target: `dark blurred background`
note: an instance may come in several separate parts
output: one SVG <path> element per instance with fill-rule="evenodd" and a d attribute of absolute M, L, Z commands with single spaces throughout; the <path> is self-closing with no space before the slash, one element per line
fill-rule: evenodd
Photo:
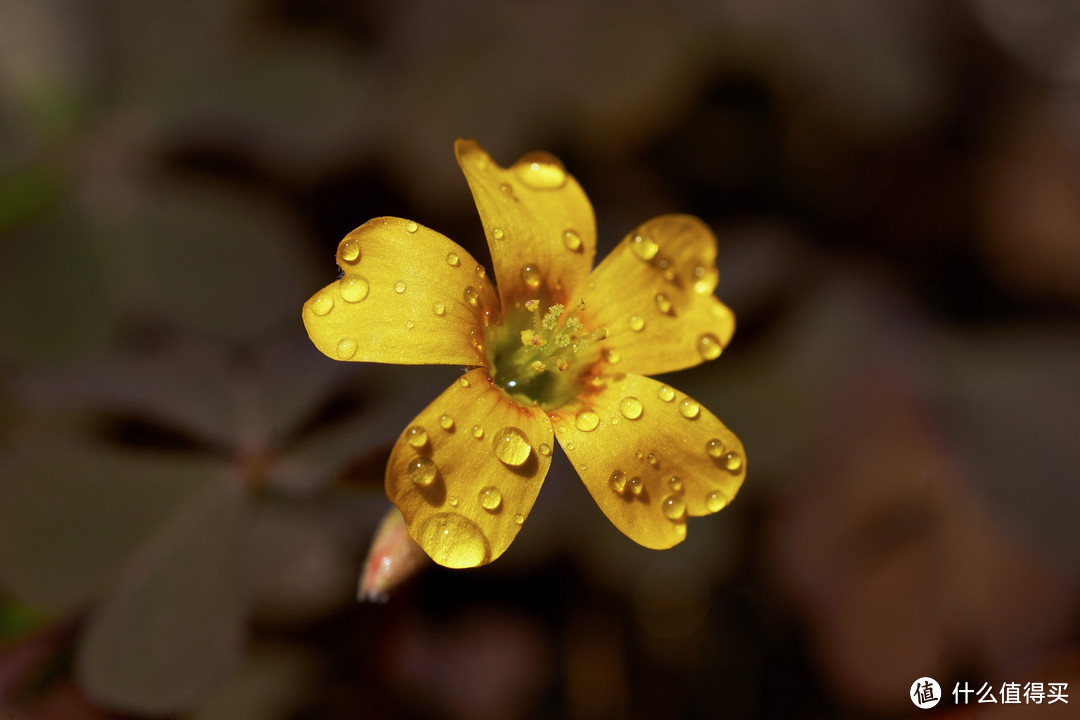
<path fill-rule="evenodd" d="M 351 3 L 344 0 L 0 0 L 0 716 L 24 720 L 178 717 L 239 720 L 303 718 L 892 718 L 919 714 L 908 694 L 916 677 L 936 677 L 946 698 L 930 715 L 1055 718 L 1080 704 L 1080 529 L 1080 6 L 1070 1 L 670 0 L 666 3 L 460 2 Z M 735 310 L 739 329 L 722 359 L 667 380 L 712 409 L 746 444 L 750 471 L 738 500 L 719 516 L 691 521 L 687 542 L 662 554 L 634 546 L 602 517 L 564 458 L 558 456 L 531 519 L 503 558 L 475 572 L 428 567 L 379 605 L 355 602 L 356 580 L 373 531 L 388 506 L 381 487 L 384 464 L 398 432 L 461 370 L 336 364 L 312 348 L 300 324 L 300 303 L 336 275 L 332 252 L 343 235 L 373 216 L 401 215 L 439 230 L 488 262 L 480 224 L 451 148 L 455 137 L 475 137 L 504 165 L 535 148 L 556 153 L 593 199 L 604 254 L 636 224 L 667 211 L 700 215 L 720 236 L 718 295 Z M 952 687 L 1068 681 L 1070 705 L 956 705 Z"/>

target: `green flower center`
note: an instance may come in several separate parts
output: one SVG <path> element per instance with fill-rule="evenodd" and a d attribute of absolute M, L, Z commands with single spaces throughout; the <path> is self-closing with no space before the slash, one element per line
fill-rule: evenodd
<path fill-rule="evenodd" d="M 588 371 L 599 357 L 598 345 L 607 335 L 606 329 L 600 328 L 590 332 L 585 331 L 580 315 L 586 308 L 583 302 L 568 312 L 563 304 L 554 304 L 542 309 L 540 300 L 530 300 L 510 310 L 499 325 L 488 330 L 486 337 L 487 354 L 492 376 L 496 383 L 518 401 L 550 410 L 559 408 L 578 395 Z"/>

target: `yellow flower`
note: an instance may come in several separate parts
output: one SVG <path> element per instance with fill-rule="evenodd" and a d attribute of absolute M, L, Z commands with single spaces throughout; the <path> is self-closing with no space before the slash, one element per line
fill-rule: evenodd
<path fill-rule="evenodd" d="M 471 367 L 417 417 L 395 444 L 386 470 L 386 491 L 403 515 L 411 536 L 436 562 L 449 567 L 475 567 L 491 561 L 507 549 L 530 512 L 550 465 L 554 440 L 558 440 L 601 510 L 627 536 L 648 548 L 669 548 L 685 538 L 687 516 L 708 515 L 726 506 L 742 485 L 746 464 L 741 442 L 716 417 L 689 397 L 647 376 L 686 368 L 717 357 L 734 332 L 734 316 L 713 294 L 717 281 L 715 236 L 698 218 L 682 215 L 661 216 L 635 229 L 593 270 L 596 230 L 591 203 L 555 157 L 532 152 L 507 169 L 500 166 L 474 141 L 458 140 L 454 149 L 474 196 L 491 251 L 498 288 L 491 284 L 483 267 L 453 241 L 413 221 L 387 217 L 373 219 L 345 236 L 336 253 L 343 277 L 319 291 L 303 306 L 303 318 L 310 338 L 323 353 L 337 360 L 414 364 L 457 364 Z"/>

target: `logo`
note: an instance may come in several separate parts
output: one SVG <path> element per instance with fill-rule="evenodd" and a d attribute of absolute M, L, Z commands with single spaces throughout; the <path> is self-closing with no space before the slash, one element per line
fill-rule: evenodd
<path fill-rule="evenodd" d="M 921 709 L 927 709 L 935 707 L 939 702 L 941 698 L 941 688 L 937 681 L 929 677 L 921 677 L 911 685 L 910 696 L 914 705 Z"/>

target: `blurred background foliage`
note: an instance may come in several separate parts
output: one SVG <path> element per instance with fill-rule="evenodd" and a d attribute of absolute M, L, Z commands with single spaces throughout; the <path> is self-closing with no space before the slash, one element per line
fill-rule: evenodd
<path fill-rule="evenodd" d="M 1077 583 L 1080 566 L 1080 9 L 1068 0 L 936 2 L 687 0 L 609 3 L 292 0 L 42 0 L 0 3 L 0 713 L 17 718 L 406 718 L 903 717 L 917 711 L 906 696 L 911 682 L 1067 682 L 1080 702 Z M 334 277 L 333 251 L 343 234 L 375 215 L 402 215 L 438 229 L 487 261 L 482 231 L 450 147 L 455 137 L 477 137 L 504 165 L 533 148 L 555 152 L 592 197 L 604 253 L 637 223 L 667 211 L 699 214 L 721 237 L 719 295 L 735 310 L 740 327 L 722 360 L 669 379 L 706 404 L 745 441 L 751 470 L 739 500 L 718 517 L 693 521 L 687 542 L 663 554 L 636 547 L 605 521 L 564 459 L 556 461 L 530 521 L 505 557 L 475 572 L 428 568 L 381 605 L 355 603 L 355 584 L 369 540 L 386 507 L 381 474 L 394 437 L 456 374 L 457 368 L 391 368 L 334 363 L 313 350 L 298 319 L 301 301 Z M 980 717 L 1014 717 L 999 705 Z"/>

